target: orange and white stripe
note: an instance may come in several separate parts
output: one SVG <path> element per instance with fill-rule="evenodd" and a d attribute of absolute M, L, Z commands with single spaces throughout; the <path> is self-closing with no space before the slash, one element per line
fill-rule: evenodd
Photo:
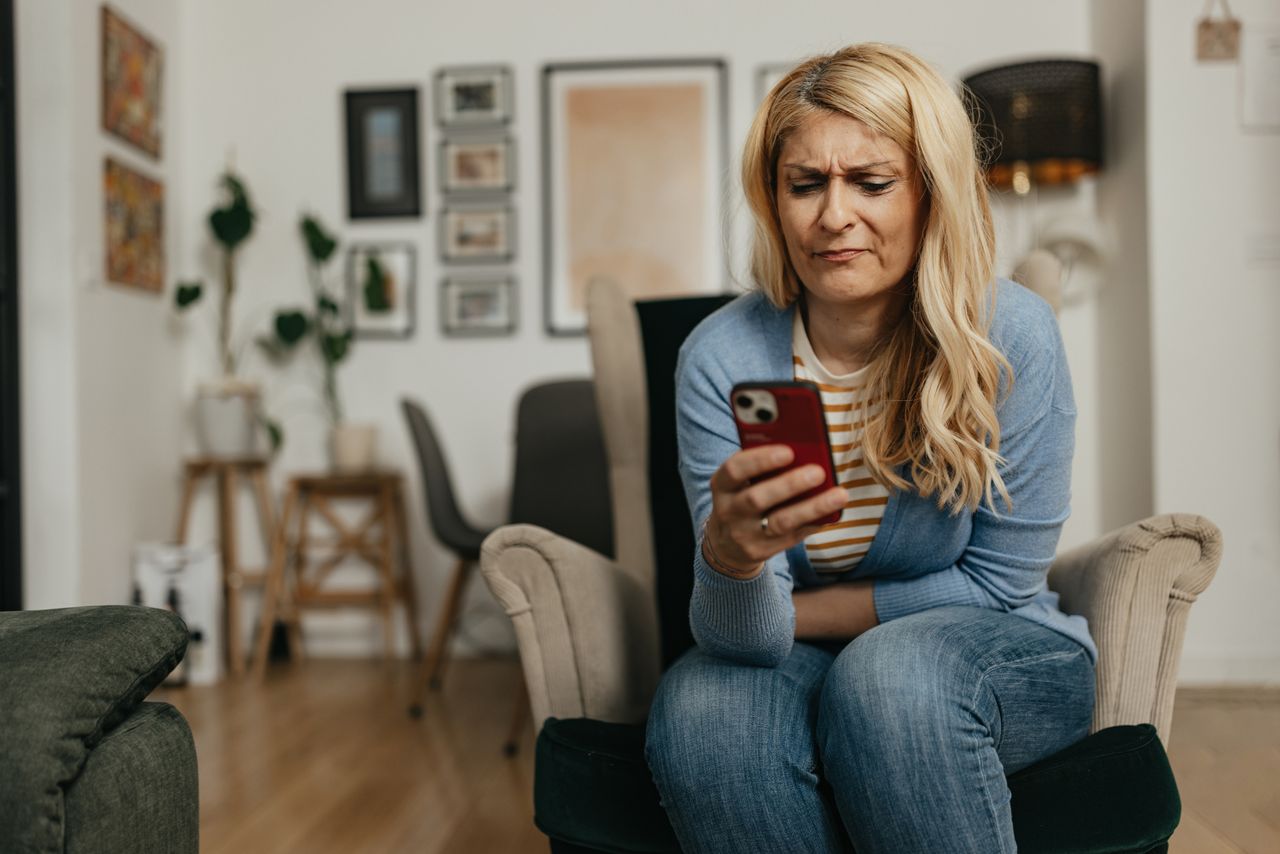
<path fill-rule="evenodd" d="M 861 403 L 862 385 L 867 373 L 866 367 L 850 374 L 833 375 L 821 364 L 813 352 L 804 329 L 800 313 L 796 311 L 793 329 L 793 357 L 794 379 L 814 382 L 820 390 L 837 480 L 848 491 L 848 500 L 838 521 L 824 527 L 805 541 L 807 554 L 814 570 L 820 573 L 841 573 L 854 569 L 869 550 L 883 516 L 888 499 L 888 490 L 872 478 L 863 459 L 861 441 L 865 421 Z M 879 410 L 879 404 L 871 403 L 865 414 L 873 417 Z"/>

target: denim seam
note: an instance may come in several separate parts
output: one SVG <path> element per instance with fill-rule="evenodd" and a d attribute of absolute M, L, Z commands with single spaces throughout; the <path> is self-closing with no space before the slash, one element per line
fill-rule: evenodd
<path fill-rule="evenodd" d="M 1079 651 L 1050 653 L 1031 658 L 1002 662 L 990 666 L 979 676 L 970 703 L 971 707 L 976 708 L 977 700 L 987 677 L 991 672 L 1007 666 L 1033 664 L 1063 658 L 1067 658 L 1081 654 L 1086 651 L 1082 647 Z M 988 787 L 983 786 L 984 797 L 993 825 L 997 822 L 997 811 L 992 801 Z M 985 761 L 983 749 L 980 745 L 977 749 L 978 766 L 980 774 L 985 777 Z M 1004 729 L 1002 724 L 1000 735 L 1000 744 L 994 745 L 997 752 L 1003 741 Z M 1001 854 L 1004 854 L 1005 850 L 1002 845 Z M 1003 768 L 1000 774 L 1003 778 Z"/>

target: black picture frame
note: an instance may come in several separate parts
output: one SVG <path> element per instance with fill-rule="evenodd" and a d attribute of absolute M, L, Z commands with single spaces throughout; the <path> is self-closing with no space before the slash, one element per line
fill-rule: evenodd
<path fill-rule="evenodd" d="M 356 339 L 399 340 L 413 337 L 416 325 L 416 247 L 410 242 L 360 242 L 348 245 L 345 264 L 345 297 L 342 309 L 344 320 Z M 371 322 L 369 313 L 361 308 L 361 284 L 358 266 L 371 253 L 394 256 L 396 260 L 393 275 L 398 272 L 403 278 L 404 295 L 387 323 Z"/>
<path fill-rule="evenodd" d="M 440 128 L 451 130 L 500 126 L 510 123 L 514 114 L 512 73 L 508 65 L 464 65 L 440 68 L 437 72 L 434 80 L 435 116 Z M 492 103 L 460 104 L 459 86 L 492 86 Z"/>
<path fill-rule="evenodd" d="M 439 184 L 442 193 L 468 198 L 510 192 L 516 187 L 516 151 L 515 140 L 509 135 L 493 134 L 485 135 L 477 134 L 455 136 L 441 140 L 438 149 Z M 500 147 L 502 152 L 501 176 L 496 180 L 461 182 L 451 169 L 450 154 L 451 150 L 471 147 L 478 150 L 493 146 Z"/>
<path fill-rule="evenodd" d="M 517 327 L 518 304 L 514 276 L 502 273 L 488 275 L 480 274 L 452 275 L 446 276 L 441 280 L 439 312 L 441 333 L 448 337 L 501 337 L 513 334 Z M 476 289 L 482 286 L 487 286 L 502 290 L 501 301 L 505 310 L 505 317 L 500 317 L 501 323 L 483 320 L 467 323 L 460 323 L 458 303 L 459 291 Z"/>
<path fill-rule="evenodd" d="M 353 220 L 383 218 L 420 218 L 422 198 L 419 135 L 419 90 L 415 87 L 395 89 L 348 90 L 344 94 L 346 130 L 348 218 Z M 374 147 L 384 149 L 381 162 L 372 164 L 371 158 L 380 156 Z M 369 128 L 371 121 L 387 126 Z"/>
<path fill-rule="evenodd" d="M 731 276 L 721 254 L 724 236 L 723 212 L 727 187 L 724 182 L 729 169 L 728 68 L 726 60 L 715 57 L 553 62 L 543 65 L 541 74 L 542 198 L 543 207 L 542 228 L 543 254 L 542 284 L 544 329 L 550 337 L 582 337 L 587 333 L 585 311 L 580 318 L 566 319 L 556 305 L 565 284 L 556 276 L 560 259 L 556 250 L 561 224 L 556 202 L 563 195 L 557 182 L 562 180 L 555 167 L 559 153 L 556 96 L 557 78 L 567 79 L 574 75 L 600 75 L 615 81 L 630 74 L 684 72 L 692 76 L 705 75 L 711 78 L 705 83 L 714 137 L 706 143 L 712 163 L 709 173 L 716 184 L 714 207 L 708 214 L 715 223 L 714 240 L 709 242 L 707 251 L 719 258 L 714 275 L 709 275 L 702 280 L 707 293 L 731 292 Z"/>
<path fill-rule="evenodd" d="M 502 200 L 487 203 L 473 202 L 445 206 L 439 213 L 438 240 L 438 253 L 440 262 L 450 264 L 488 264 L 511 262 L 516 255 L 517 223 L 514 208 Z M 502 245 L 498 250 L 489 252 L 460 250 L 452 233 L 458 216 L 482 216 L 487 214 L 502 217 Z"/>

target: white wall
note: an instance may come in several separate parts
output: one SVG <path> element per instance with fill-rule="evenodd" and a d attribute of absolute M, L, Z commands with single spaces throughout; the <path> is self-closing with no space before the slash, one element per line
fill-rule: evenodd
<path fill-rule="evenodd" d="M 164 159 L 159 164 L 100 130 L 100 4 L 91 0 L 52 3 L 24 0 L 16 4 L 19 160 L 24 481 L 25 603 L 32 608 L 128 601 L 132 544 L 172 536 L 176 469 L 181 437 L 180 342 L 169 329 L 169 298 L 104 283 L 102 164 L 106 154 L 166 184 L 166 255 L 172 265 L 183 209 L 178 187 L 183 147 L 172 117 L 184 81 L 173 57 L 181 52 L 178 25 L 181 8 L 163 0 L 122 0 L 112 5 L 166 47 Z"/>
<path fill-rule="evenodd" d="M 259 229 L 243 253 L 240 320 L 260 329 L 274 305 L 305 298 L 304 262 L 295 229 L 299 210 L 314 209 L 344 240 L 391 239 L 413 241 L 420 257 L 418 331 L 408 342 L 359 341 L 339 380 L 351 418 L 378 423 L 385 462 L 411 471 L 412 455 L 396 404 L 402 393 L 418 398 L 434 413 L 456 477 L 463 509 L 478 525 L 502 522 L 512 462 L 510 442 L 516 395 L 525 385 L 552 377 L 590 372 L 585 340 L 552 340 L 542 331 L 539 77 L 542 64 L 556 60 L 699 56 L 724 56 L 730 67 L 730 146 L 735 158 L 755 106 L 755 71 L 759 64 L 784 62 L 854 41 L 875 39 L 906 44 L 954 76 L 1012 56 L 1088 54 L 1090 29 L 1087 6 L 1068 4 L 1049 17 L 1029 3 L 988 3 L 981 18 L 962 4 L 928 4 L 927 13 L 903 4 L 811 3 L 802 14 L 780 13 L 776 4 L 754 2 L 603 4 L 584 1 L 533 4 L 451 5 L 447 14 L 429 4 L 392 0 L 360 4 L 231 1 L 188 5 L 185 110 L 188 163 L 185 222 L 197 223 L 214 198 L 213 181 L 231 151 L 262 212 Z M 435 229 L 440 202 L 434 156 L 439 138 L 430 98 L 430 78 L 441 65 L 504 62 L 514 68 L 518 186 L 514 195 L 520 230 L 516 272 L 521 326 L 512 338 L 476 341 L 443 339 L 438 331 Z M 346 223 L 341 92 L 355 86 L 406 84 L 420 86 L 424 99 L 425 219 Z M 275 476 L 323 462 L 322 419 L 304 406 L 309 388 L 295 377 L 268 373 L 269 400 L 282 407 L 289 438 Z M 433 616 L 451 560 L 420 523 L 413 532 L 413 552 L 428 613 Z M 1097 533 L 1097 456 L 1087 438 L 1078 460 L 1075 541 Z M 468 619 L 479 642 L 506 642 L 507 622 L 477 583 Z M 1089 307 L 1063 316 L 1074 356 L 1094 351 L 1095 325 Z M 198 275 L 202 234 L 191 228 L 174 273 Z M 187 361 L 186 388 L 213 371 L 212 349 L 199 343 Z M 1041 213 L 1094 203 L 1087 190 L 1040 201 Z M 373 642 L 376 631 L 329 623 L 326 631 Z M 735 192 L 737 260 L 741 259 L 747 224 Z M 1077 381 L 1082 402 L 1093 400 L 1091 370 Z M 411 519 L 423 520 L 417 477 L 413 479 Z M 1006 274 L 1016 259 L 1010 242 L 1001 264 Z M 1012 211 L 998 204 L 1003 231 Z M 308 634 L 323 646 L 326 629 Z"/>
<path fill-rule="evenodd" d="M 1182 671 L 1187 681 L 1280 681 L 1280 624 L 1274 614 L 1280 599 L 1280 341 L 1275 332 L 1280 316 L 1280 268 L 1274 258 L 1280 235 L 1280 133 L 1247 133 L 1239 127 L 1237 102 L 1239 69 L 1233 64 L 1197 64 L 1193 51 L 1193 26 L 1204 5 L 1194 0 L 1148 2 L 1149 189 L 1155 482 L 1156 510 L 1197 512 L 1211 518 L 1225 534 L 1224 558 L 1216 580 L 1191 611 Z M 1280 24 L 1280 8 L 1267 0 L 1239 0 L 1231 5 L 1246 27 Z M 1270 246 L 1270 262 L 1254 257 L 1254 244 Z"/>
<path fill-rule="evenodd" d="M 117 5 L 166 46 L 166 154 L 159 168 L 97 130 L 97 4 L 20 0 L 18 13 L 22 198 L 24 415 L 28 603 L 31 607 L 125 599 L 130 544 L 171 535 L 181 452 L 194 449 L 185 416 L 196 383 L 216 372 L 211 311 L 170 323 L 169 303 L 96 282 L 101 248 L 100 160 L 106 151 L 166 180 L 169 280 L 212 276 L 205 218 L 228 157 L 248 182 L 261 217 L 242 255 L 237 330 L 241 343 L 264 329 L 273 308 L 306 300 L 303 257 L 295 229 L 300 211 L 316 212 L 344 241 L 405 240 L 415 244 L 419 261 L 417 334 L 407 342 L 360 341 L 339 378 L 350 418 L 380 425 L 383 462 L 409 473 L 413 553 L 428 630 L 452 560 L 429 534 L 397 398 L 413 395 L 435 414 L 468 516 L 483 526 L 503 521 L 510 473 L 513 408 L 520 389 L 538 380 L 590 372 L 585 340 L 547 338 L 541 310 L 539 72 L 546 61 L 666 56 L 723 56 L 730 68 L 730 146 L 735 158 L 755 106 L 755 68 L 870 38 L 908 45 L 954 78 L 992 64 L 1030 57 L 1099 57 L 1105 68 L 1107 171 L 1073 189 L 1043 191 L 1027 204 L 995 198 L 1001 273 L 1007 274 L 1043 225 L 1066 214 L 1099 218 L 1110 251 L 1101 261 L 1076 267 L 1072 286 L 1097 294 L 1065 307 L 1061 316 L 1081 415 L 1065 548 L 1156 510 L 1187 509 L 1214 517 L 1228 534 L 1228 555 L 1221 577 L 1193 612 L 1186 657 L 1188 678 L 1276 676 L 1277 634 L 1252 604 L 1277 587 L 1276 352 L 1262 325 L 1276 316 L 1275 267 L 1250 266 L 1243 256 L 1246 237 L 1275 232 L 1275 137 L 1247 137 L 1234 128 L 1235 69 L 1196 66 L 1189 57 L 1196 2 L 1080 4 L 988 3 L 979 18 L 966 4 L 809 4 L 804 15 L 780 14 L 775 4 L 658 2 L 639 7 L 566 0 L 551 3 L 436 7 L 406 0 L 354 3 L 135 0 Z M 436 128 L 429 81 L 440 66 L 491 62 L 513 66 L 516 94 L 517 187 L 519 331 L 509 339 L 443 339 L 438 317 Z M 424 219 L 346 222 L 341 92 L 369 85 L 418 85 L 423 97 Z M 289 440 L 273 476 L 321 468 L 327 458 L 313 365 L 275 371 L 250 354 L 244 370 L 266 382 L 269 408 L 285 422 Z M 1268 457 L 1227 478 L 1208 465 L 1189 465 L 1187 451 L 1228 424 L 1229 447 L 1255 441 Z M 353 616 L 314 622 L 309 636 L 319 652 L 357 653 L 378 647 L 375 621 Z M 476 646 L 509 644 L 508 623 L 477 582 L 466 621 Z M 735 272 L 741 275 L 747 223 L 737 193 L 730 204 Z M 1223 370 L 1242 361 L 1256 372 L 1248 393 L 1227 398 Z M 245 495 L 242 562 L 251 566 L 263 559 Z M 196 540 L 214 534 L 211 494 L 197 505 Z M 1262 0 L 1237 10 L 1247 21 L 1267 10 Z"/>

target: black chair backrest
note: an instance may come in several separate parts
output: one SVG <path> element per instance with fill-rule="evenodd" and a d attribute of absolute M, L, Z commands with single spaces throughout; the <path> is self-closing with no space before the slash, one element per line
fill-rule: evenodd
<path fill-rule="evenodd" d="M 517 413 L 515 467 L 509 522 L 538 525 L 611 558 L 615 555 L 607 460 L 593 382 L 587 378 L 538 384 L 526 390 L 520 398 Z"/>
<path fill-rule="evenodd" d="M 481 542 L 488 532 L 474 528 L 464 519 L 457 506 L 451 480 L 441 447 L 430 420 L 422 406 L 407 398 L 402 398 L 401 407 L 408 423 L 418 459 L 429 520 L 436 537 L 461 557 L 470 560 L 478 560 Z"/>
<path fill-rule="evenodd" d="M 732 295 L 640 301 L 636 303 L 644 352 L 647 381 L 649 421 L 649 478 L 659 622 L 664 669 L 694 644 L 689 625 L 689 604 L 693 585 L 692 562 L 696 545 L 687 502 L 677 468 L 678 452 L 676 435 L 674 375 L 679 349 L 693 328 L 709 314 L 732 299 Z"/>

